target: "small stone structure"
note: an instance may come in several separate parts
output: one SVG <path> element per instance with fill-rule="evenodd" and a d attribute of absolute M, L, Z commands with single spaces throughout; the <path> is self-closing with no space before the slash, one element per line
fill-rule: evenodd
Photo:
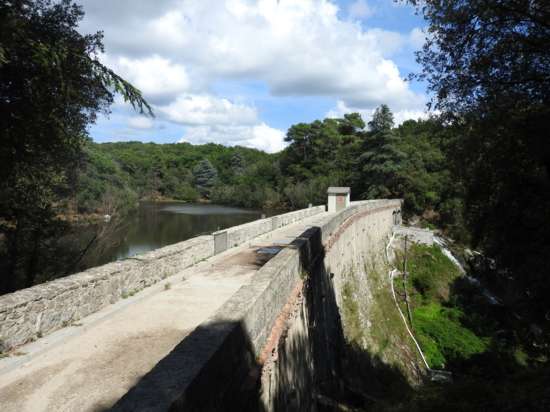
<path fill-rule="evenodd" d="M 329 187 L 327 191 L 328 195 L 328 212 L 338 212 L 350 206 L 350 187 Z"/>

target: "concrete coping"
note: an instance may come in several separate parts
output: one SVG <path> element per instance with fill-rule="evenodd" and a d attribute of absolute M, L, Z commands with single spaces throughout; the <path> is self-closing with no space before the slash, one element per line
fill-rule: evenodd
<path fill-rule="evenodd" d="M 328 194 L 349 194 L 350 192 L 350 187 L 329 187 L 327 191 Z"/>

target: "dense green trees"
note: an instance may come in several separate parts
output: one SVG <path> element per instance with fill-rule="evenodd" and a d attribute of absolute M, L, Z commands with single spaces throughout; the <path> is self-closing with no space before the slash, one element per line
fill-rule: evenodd
<path fill-rule="evenodd" d="M 211 190 L 213 186 L 217 183 L 218 175 L 217 171 L 207 159 L 202 159 L 193 169 L 194 183 L 198 190 L 201 195 L 208 198 Z"/>
<path fill-rule="evenodd" d="M 81 7 L 68 0 L 54 2 L 46 0 L 1 0 L 0 6 L 0 221 L 2 290 L 8 291 L 15 289 L 15 278 L 21 279 L 27 287 L 32 285 L 37 263 L 37 257 L 44 247 L 44 239 L 56 238 L 64 229 L 63 221 L 58 218 L 59 208 L 73 189 L 77 176 L 76 172 L 83 143 L 87 140 L 86 126 L 95 120 L 97 111 L 106 111 L 113 100 L 113 94 L 119 92 L 142 112 L 151 110 L 137 90 L 97 60 L 96 55 L 103 50 L 101 33 L 83 36 L 75 29 L 83 14 Z"/>
<path fill-rule="evenodd" d="M 399 150 L 399 137 L 393 129 L 393 116 L 387 105 L 381 105 L 375 112 L 372 119 L 369 123 L 370 133 L 366 134 L 362 147 L 362 153 L 360 157 L 361 176 L 361 180 L 359 185 L 362 198 L 390 198 L 401 197 L 403 191 L 400 182 L 402 176 L 401 171 L 406 154 Z"/>
<path fill-rule="evenodd" d="M 281 153 L 281 170 L 285 178 L 285 187 L 283 191 L 290 205 L 297 207 L 304 206 L 304 197 L 324 203 L 324 186 L 337 185 L 351 185 L 353 199 L 361 199 L 387 197 L 393 198 L 398 197 L 405 199 L 405 211 L 408 216 L 417 215 L 451 230 L 455 236 L 464 239 L 465 233 L 461 230 L 462 216 L 462 188 L 451 176 L 447 156 L 453 133 L 438 119 L 408 121 L 395 129 L 393 121 L 393 114 L 388 106 L 382 104 L 375 112 L 367 130 L 359 114 L 350 114 L 341 119 L 330 119 L 292 126 L 288 131 L 287 140 L 291 145 Z"/>
<path fill-rule="evenodd" d="M 548 135 L 550 128 L 550 8 L 547 1 L 502 0 L 494 4 L 482 1 L 428 1 L 417 2 L 428 22 L 428 41 L 417 57 L 424 70 L 418 77 L 426 80 L 435 96 L 434 103 L 457 138 L 448 142 L 452 150 L 449 155 L 457 180 L 464 186 L 465 217 L 474 244 L 496 258 L 501 271 L 515 274 L 518 303 L 535 313 L 541 323 L 548 325 L 550 310 L 547 258 L 550 253 L 550 142 Z"/>
<path fill-rule="evenodd" d="M 240 147 L 233 148 L 212 144 L 194 146 L 186 143 L 170 144 L 160 144 L 133 142 L 96 144 L 91 142 L 87 144 L 76 196 L 79 213 L 89 213 L 101 210 L 101 195 L 108 189 L 115 192 L 124 189 L 121 195 L 121 202 L 130 202 L 130 206 L 134 203 L 134 199 L 172 199 L 191 201 L 207 198 L 215 202 L 257 208 L 272 205 L 278 207 L 280 203 L 276 194 L 277 180 L 280 173 L 277 164 L 277 157 L 257 150 Z M 273 195 L 269 202 L 266 193 Z"/>

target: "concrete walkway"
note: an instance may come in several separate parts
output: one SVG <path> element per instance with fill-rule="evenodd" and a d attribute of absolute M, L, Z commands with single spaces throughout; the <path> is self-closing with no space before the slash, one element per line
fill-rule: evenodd
<path fill-rule="evenodd" d="M 242 286 L 247 284 L 268 257 L 256 251 L 263 246 L 287 244 L 309 227 L 316 225 L 329 217 L 329 213 L 323 213 L 261 236 L 245 244 L 215 256 L 181 272 L 129 298 L 118 302 L 84 319 L 78 324 L 72 325 L 20 348 L 17 356 L 0 359 L 0 408 L 1 412 L 52 411 L 101 411 L 109 408 L 133 386 L 199 324 L 210 316 Z"/>

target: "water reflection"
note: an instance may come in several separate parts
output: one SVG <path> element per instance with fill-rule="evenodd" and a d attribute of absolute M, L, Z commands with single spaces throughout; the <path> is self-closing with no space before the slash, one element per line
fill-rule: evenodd
<path fill-rule="evenodd" d="M 117 222 L 118 228 L 96 244 L 83 262 L 85 267 L 91 267 L 132 256 L 185 240 L 200 235 L 255 220 L 261 218 L 261 212 L 209 204 L 188 204 L 173 202 L 142 202 L 136 213 L 127 217 L 121 222 Z"/>

